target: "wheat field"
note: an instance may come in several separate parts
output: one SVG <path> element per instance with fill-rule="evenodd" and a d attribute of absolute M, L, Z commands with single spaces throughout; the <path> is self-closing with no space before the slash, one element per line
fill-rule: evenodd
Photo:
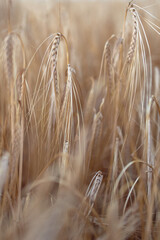
<path fill-rule="evenodd" d="M 0 240 L 52 240 L 156 240 L 160 239 L 160 102 L 160 4 L 158 0 L 134 1 L 74 1 L 0 0 L 0 158 Z"/>

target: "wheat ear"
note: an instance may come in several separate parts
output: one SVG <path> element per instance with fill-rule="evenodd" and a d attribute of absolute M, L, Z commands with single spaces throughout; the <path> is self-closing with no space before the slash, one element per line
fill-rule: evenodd
<path fill-rule="evenodd" d="M 9 160 L 9 153 L 7 152 L 5 152 L 0 159 L 0 201 L 1 199 L 2 193 L 4 185 L 7 179 L 8 166 Z"/>
<path fill-rule="evenodd" d="M 51 50 L 51 54 L 52 70 L 54 79 L 55 87 L 55 91 L 57 103 L 59 104 L 59 84 L 57 74 L 57 63 L 58 53 L 58 49 L 60 42 L 61 37 L 61 33 L 57 33 L 54 39 Z"/>
<path fill-rule="evenodd" d="M 127 63 L 131 63 L 133 59 L 136 47 L 137 37 L 138 27 L 138 23 L 136 10 L 132 4 L 131 7 L 129 9 L 132 14 L 133 23 L 133 27 L 132 38 L 129 49 L 127 56 Z"/>
<path fill-rule="evenodd" d="M 4 61 L 5 70 L 5 74 L 8 81 L 8 85 L 10 82 L 11 80 L 12 82 L 13 76 L 13 37 L 11 33 L 9 34 L 8 34 L 4 41 L 5 54 L 4 58 L 5 56 L 5 63 Z"/>
<path fill-rule="evenodd" d="M 99 190 L 103 180 L 103 175 L 101 171 L 98 171 L 94 176 L 91 181 L 87 189 L 85 196 L 85 200 L 87 200 L 88 198 L 89 204 L 89 208 L 85 209 L 85 212 L 84 212 L 86 216 L 90 216 L 89 215 L 91 212 L 93 207 Z"/>
<path fill-rule="evenodd" d="M 108 75 L 109 81 L 109 89 L 112 90 L 112 75 L 111 60 L 111 53 L 110 44 L 108 40 L 105 45 L 104 51 L 105 55 L 106 62 Z"/>

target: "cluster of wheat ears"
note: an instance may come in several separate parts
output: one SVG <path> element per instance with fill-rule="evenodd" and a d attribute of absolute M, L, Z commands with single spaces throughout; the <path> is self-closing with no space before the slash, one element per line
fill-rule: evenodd
<path fill-rule="evenodd" d="M 160 79 L 158 67 L 153 67 L 150 46 L 145 29 L 145 24 L 150 26 L 156 33 L 160 34 L 158 25 L 152 20 L 159 20 L 146 10 L 131 2 L 127 6 L 124 19 L 124 23 L 119 36 L 112 35 L 105 44 L 98 77 L 89 76 L 85 85 L 79 80 L 70 55 L 71 47 L 67 38 L 63 33 L 59 32 L 50 35 L 34 51 L 31 58 L 27 59 L 27 48 L 25 40 L 18 30 L 13 29 L 10 13 L 11 5 L 9 0 L 8 11 L 8 32 L 2 42 L 0 60 L 0 221 L 0 239 L 7 240 L 11 239 L 40 240 L 54 239 L 87 240 L 91 239 L 106 240 L 142 239 L 147 240 L 160 238 L 160 193 L 159 189 L 160 149 L 160 110 L 159 99 Z M 132 28 L 126 28 L 129 21 Z M 45 49 L 42 56 L 41 48 Z M 150 17 L 146 19 L 143 14 Z"/>

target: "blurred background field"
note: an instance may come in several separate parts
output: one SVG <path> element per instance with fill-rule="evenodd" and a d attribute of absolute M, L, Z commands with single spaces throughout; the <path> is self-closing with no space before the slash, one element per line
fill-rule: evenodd
<path fill-rule="evenodd" d="M 0 132 L 0 239 L 5 240 L 36 240 L 50 239 L 65 240 L 120 240 L 129 239 L 158 240 L 160 236 L 160 196 L 159 192 L 160 146 L 160 47 L 160 4 L 158 0 L 127 1 L 117 0 L 95 1 L 11 0 L 6 1 L 0 0 Z"/>

